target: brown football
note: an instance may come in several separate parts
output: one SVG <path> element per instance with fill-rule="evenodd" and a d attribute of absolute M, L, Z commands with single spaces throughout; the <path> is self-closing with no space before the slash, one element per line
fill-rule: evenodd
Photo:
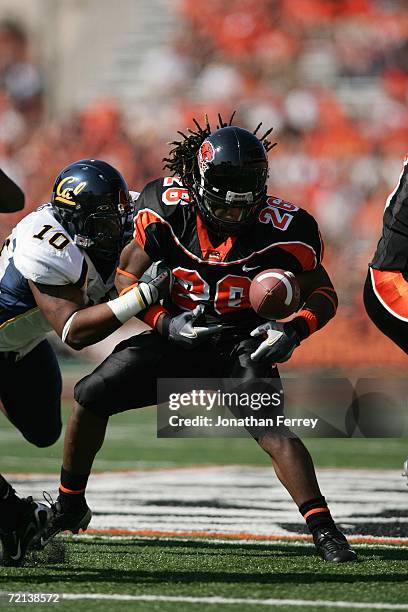
<path fill-rule="evenodd" d="M 255 276 L 250 285 L 249 297 L 252 308 L 263 318 L 271 320 L 279 320 L 288 317 L 299 309 L 300 301 L 300 290 L 299 285 L 293 273 L 280 269 L 269 269 L 261 272 Z"/>

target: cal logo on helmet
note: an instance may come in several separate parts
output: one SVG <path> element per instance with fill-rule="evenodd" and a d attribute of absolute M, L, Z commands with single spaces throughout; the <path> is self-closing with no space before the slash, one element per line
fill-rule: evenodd
<path fill-rule="evenodd" d="M 76 186 L 71 184 L 78 181 L 78 178 L 71 176 L 69 176 L 62 179 L 57 186 L 55 200 L 70 205 L 74 206 L 77 204 L 73 201 L 72 194 L 77 195 L 86 187 L 87 183 L 86 181 L 79 182 Z"/>
<path fill-rule="evenodd" d="M 215 155 L 214 147 L 213 147 L 212 143 L 207 140 L 202 143 L 202 144 L 199 150 L 198 159 L 200 174 L 203 175 L 208 169 L 208 162 L 210 162 L 214 159 Z"/>

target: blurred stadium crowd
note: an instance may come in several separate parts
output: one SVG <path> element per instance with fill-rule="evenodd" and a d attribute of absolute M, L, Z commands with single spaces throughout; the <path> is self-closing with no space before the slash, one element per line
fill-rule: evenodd
<path fill-rule="evenodd" d="M 262 120 L 266 128 L 272 126 L 278 146 L 270 154 L 270 193 L 304 206 L 317 217 L 326 243 L 326 263 L 341 297 L 338 316 L 325 330 L 300 347 L 291 363 L 315 366 L 376 364 L 404 365 L 405 355 L 374 329 L 363 311 L 361 295 L 366 269 L 380 233 L 383 206 L 398 177 L 408 137 L 408 14 L 405 0 L 210 0 L 181 0 L 173 5 L 181 24 L 170 48 L 164 49 L 145 70 L 147 79 L 151 78 L 152 107 L 146 100 L 146 118 L 135 124 L 117 99 L 97 100 L 61 120 L 50 119 L 44 111 L 46 77 L 32 59 L 32 45 L 20 25 L 9 21 L 0 24 L 0 166 L 22 186 L 27 196 L 27 211 L 48 199 L 53 178 L 65 164 L 82 157 L 100 157 L 119 167 L 132 189 L 139 189 L 149 180 L 161 174 L 161 160 L 177 130 L 190 126 L 193 115 L 200 120 L 206 111 L 214 124 L 219 111 L 226 117 L 237 108 L 237 123 L 252 130 Z M 19 217 L 15 215 L 0 220 L 0 234 L 3 238 Z"/>

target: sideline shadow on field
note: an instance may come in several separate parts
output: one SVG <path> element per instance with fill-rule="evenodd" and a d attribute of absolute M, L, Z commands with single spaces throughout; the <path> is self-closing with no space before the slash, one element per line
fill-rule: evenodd
<path fill-rule="evenodd" d="M 196 554 L 198 548 L 201 555 L 206 554 L 229 555 L 233 554 L 237 555 L 249 553 L 254 554 L 258 557 L 263 556 L 274 558 L 279 557 L 306 557 L 317 558 L 315 549 L 311 541 L 292 543 L 281 543 L 261 544 L 234 541 L 230 542 L 219 542 L 215 539 L 211 541 L 185 541 L 154 539 L 143 539 L 131 542 L 134 547 L 169 549 L 180 548 L 180 554 L 184 556 Z M 408 546 L 394 546 L 387 548 L 378 547 L 374 544 L 366 547 L 361 547 L 357 545 L 356 549 L 360 562 L 367 558 L 374 558 L 385 560 L 395 560 L 408 561 Z M 123 547 L 123 554 L 128 550 L 130 542 L 95 541 L 94 543 L 101 549 L 112 549 L 112 547 Z"/>
<path fill-rule="evenodd" d="M 73 582 L 77 585 L 84 583 L 92 583 L 95 587 L 99 584 L 119 585 L 122 589 L 124 584 L 149 586 L 162 585 L 189 584 L 193 585 L 214 584 L 260 585 L 287 584 L 307 585 L 324 583 L 329 584 L 376 584 L 380 581 L 386 580 L 387 583 L 406 583 L 407 573 L 377 573 L 368 575 L 357 572 L 348 574 L 342 573 L 329 573 L 289 571 L 283 572 L 270 571 L 249 573 L 232 572 L 152 570 L 116 570 L 112 568 L 100 569 L 86 567 L 82 568 L 54 568 L 52 577 L 49 573 L 30 575 L 30 586 L 52 584 L 54 589 L 58 587 L 58 583 L 64 584 L 68 581 Z M 8 576 L 14 583 L 27 584 L 27 574 L 16 575 L 13 571 L 13 576 Z"/>
<path fill-rule="evenodd" d="M 301 543 L 297 545 L 291 544 L 274 544 L 271 545 L 241 542 L 234 540 L 230 542 L 219 542 L 215 539 L 210 541 L 202 541 L 194 540 L 190 542 L 173 540 L 163 540 L 159 538 L 155 539 L 137 540 L 132 542 L 132 546 L 147 548 L 173 549 L 180 548 L 180 554 L 195 554 L 198 548 L 201 556 L 206 550 L 208 554 L 240 554 L 248 552 L 255 553 L 264 553 L 268 556 L 273 556 L 275 552 L 282 553 L 287 556 L 313 556 L 315 551 L 314 547 L 310 546 L 311 542 Z M 112 545 L 128 549 L 130 542 L 97 541 L 98 548 L 112 549 Z"/>
<path fill-rule="evenodd" d="M 67 564 L 45 563 L 43 569 L 39 558 L 34 572 L 30 573 L 30 585 L 58 585 L 73 581 L 78 585 L 90 583 L 96 586 L 108 583 L 119 588 L 127 584 L 148 586 L 183 584 L 187 585 L 232 584 L 254 586 L 296 584 L 301 585 L 322 584 L 375 584 L 384 580 L 389 583 L 406 583 L 407 573 L 378 571 L 367 575 L 367 563 L 374 558 L 379 561 L 394 560 L 408 560 L 408 548 L 359 548 L 360 563 L 353 564 L 327 564 L 317 557 L 313 546 L 307 546 L 288 544 L 260 545 L 248 543 L 234 544 L 215 542 L 191 542 L 191 543 L 157 540 L 137 540 L 129 548 L 129 542 L 96 541 L 92 543 L 75 541 L 76 555 L 85 546 L 89 555 L 93 547 L 97 548 L 101 559 L 109 557 L 109 567 L 99 568 L 89 564 L 89 558 L 77 563 L 74 555 L 69 555 Z M 169 556 L 169 563 L 177 563 L 178 567 L 174 569 L 133 569 L 144 549 L 156 547 Z M 242 561 L 242 566 L 248 568 L 241 571 L 225 571 L 226 556 L 234 557 L 236 562 Z M 14 570 L 9 577 L 14 583 L 27 583 L 27 566 L 18 571 Z M 249 557 L 264 563 L 264 571 L 252 571 L 246 562 Z M 209 556 L 221 557 L 219 565 L 223 571 L 208 570 Z M 285 563 L 283 571 L 279 571 L 285 561 L 291 559 L 294 564 Z M 202 571 L 203 561 L 207 567 Z"/>
<path fill-rule="evenodd" d="M 31 585 L 56 585 L 72 581 L 79 585 L 91 582 L 95 585 L 107 583 L 113 585 L 134 584 L 149 586 L 180 583 L 194 585 L 213 584 L 280 585 L 295 583 L 299 585 L 322 584 L 374 584 L 384 580 L 389 583 L 406 583 L 407 573 L 377 571 L 367 575 L 367 564 L 371 561 L 408 561 L 408 547 L 378 548 L 358 548 L 360 562 L 355 564 L 328 564 L 317 558 L 313 545 L 291 544 L 279 544 L 267 545 L 247 543 L 203 542 L 197 541 L 189 542 L 154 540 L 133 540 L 131 547 L 129 542 L 115 541 L 72 542 L 75 553 L 69 555 L 66 563 L 57 561 L 53 563 L 39 557 L 35 565 L 27 565 L 20 570 L 14 569 L 8 577 L 15 583 L 26 583 L 28 570 Z M 169 563 L 178 565 L 177 569 L 133 569 L 143 550 L 156 547 L 169 556 Z M 102 563 L 104 557 L 109 558 L 109 568 L 89 567 L 89 558 L 77 563 L 75 557 L 85 547 L 92 556 L 92 548 L 97 549 Z M 241 571 L 225 571 L 226 557 L 233 557 L 248 569 Z M 258 559 L 264 566 L 263 571 L 252 571 L 247 562 L 249 557 L 254 560 Z M 211 558 L 222 557 L 218 564 L 224 572 L 208 569 Z M 279 571 L 281 564 L 285 563 L 284 571 Z M 202 572 L 203 560 L 207 567 Z M 291 568 L 290 558 L 294 564 Z"/>

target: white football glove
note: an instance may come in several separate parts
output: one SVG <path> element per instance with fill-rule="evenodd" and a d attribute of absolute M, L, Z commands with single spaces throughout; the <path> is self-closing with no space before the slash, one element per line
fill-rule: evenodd
<path fill-rule="evenodd" d="M 204 306 L 200 303 L 194 310 L 185 312 L 171 318 L 166 318 L 163 322 L 163 336 L 168 338 L 172 342 L 187 349 L 192 349 L 200 344 L 212 335 L 220 332 L 223 326 L 218 324 L 195 326 L 195 322 L 204 314 Z"/>
<path fill-rule="evenodd" d="M 259 337 L 264 338 L 256 350 L 251 355 L 251 359 L 256 362 L 280 363 L 288 360 L 291 356 L 296 347 L 300 345 L 300 339 L 293 326 L 289 323 L 284 323 L 268 322 L 257 327 L 250 333 L 251 337 Z"/>

